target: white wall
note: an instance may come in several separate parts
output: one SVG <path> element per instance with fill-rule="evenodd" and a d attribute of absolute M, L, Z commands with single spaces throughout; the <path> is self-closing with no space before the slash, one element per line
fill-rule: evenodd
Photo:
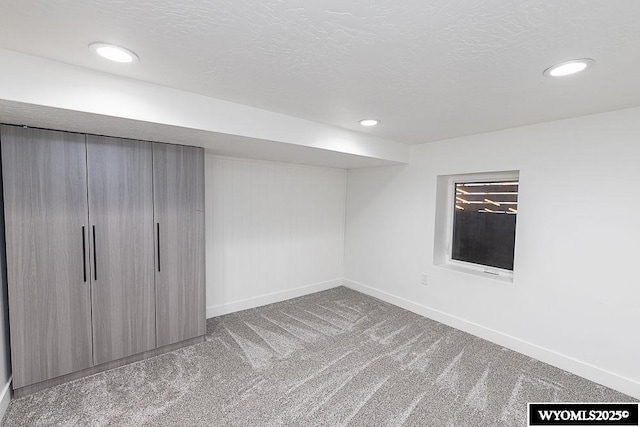
<path fill-rule="evenodd" d="M 207 155 L 205 163 L 207 280 L 207 313 L 208 317 L 302 295 L 338 285 L 343 274 L 344 222 L 346 181 L 346 170 L 240 159 L 215 157 Z"/>
<path fill-rule="evenodd" d="M 640 254 L 640 198 L 635 194 L 640 181 L 640 109 L 632 109 L 413 146 L 410 165 L 348 171 L 345 255 L 345 276 L 349 285 L 599 382 L 640 398 L 640 285 L 637 268 Z M 433 260 L 436 184 L 437 175 L 520 169 L 520 187 L 514 282 L 510 284 L 434 267 Z M 420 285 L 420 272 L 428 273 L 431 284 L 426 287 Z"/>

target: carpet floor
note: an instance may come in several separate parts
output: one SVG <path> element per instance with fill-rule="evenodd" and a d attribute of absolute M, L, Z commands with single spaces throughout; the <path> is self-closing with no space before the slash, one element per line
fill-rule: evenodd
<path fill-rule="evenodd" d="M 630 397 L 523 355 L 344 287 L 340 287 L 279 303 L 207 320 L 206 342 L 12 400 L 3 421 L 4 426 L 366 426 L 525 426 L 527 402 L 554 401 L 636 401 Z"/>

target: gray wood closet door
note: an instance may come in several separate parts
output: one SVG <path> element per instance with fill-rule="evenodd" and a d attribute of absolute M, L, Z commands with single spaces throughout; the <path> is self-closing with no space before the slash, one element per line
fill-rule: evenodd
<path fill-rule="evenodd" d="M 94 364 L 100 364 L 155 348 L 155 312 L 152 156 L 152 144 L 148 142 L 93 136 L 87 136 L 87 163 L 89 195 L 89 213 L 92 249 L 91 270 L 92 290 Z"/>
<path fill-rule="evenodd" d="M 13 387 L 18 388 L 92 366 L 90 284 L 88 274 L 88 222 L 85 135 L 6 126 L 2 126 L 0 131 L 6 232 L 7 266 L 13 374 Z"/>
<path fill-rule="evenodd" d="M 159 347 L 205 334 L 205 261 L 204 238 L 204 153 L 202 148 L 157 143 L 153 145 L 154 173 L 154 210 L 156 229 L 156 306 L 157 343 Z"/>

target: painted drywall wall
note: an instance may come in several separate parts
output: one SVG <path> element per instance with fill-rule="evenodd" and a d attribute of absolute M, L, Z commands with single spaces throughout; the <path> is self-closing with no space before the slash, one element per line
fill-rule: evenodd
<path fill-rule="evenodd" d="M 209 317 L 269 303 L 336 286 L 343 275 L 344 221 L 346 182 L 346 170 L 240 159 L 207 156 L 205 161 L 207 282 L 207 316 Z"/>
<path fill-rule="evenodd" d="M 640 199 L 633 194 L 640 180 L 640 109 L 632 109 L 413 146 L 409 165 L 356 170 L 349 171 L 346 212 L 345 277 L 352 286 L 457 327 L 471 332 L 640 398 L 640 342 L 637 338 L 640 325 L 640 289 L 637 270 L 640 238 L 638 219 Z M 436 185 L 437 176 L 502 170 L 520 170 L 520 188 L 513 284 L 439 268 L 433 262 Z M 429 286 L 421 286 L 420 273 L 428 273 Z"/>

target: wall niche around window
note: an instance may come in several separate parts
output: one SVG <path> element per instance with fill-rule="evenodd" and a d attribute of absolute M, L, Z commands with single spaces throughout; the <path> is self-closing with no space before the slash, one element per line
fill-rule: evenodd
<path fill-rule="evenodd" d="M 434 265 L 451 270 L 464 272 L 508 282 L 513 282 L 516 228 L 518 208 L 519 178 L 519 171 L 507 171 L 439 176 L 437 184 L 436 216 L 434 250 Z"/>

